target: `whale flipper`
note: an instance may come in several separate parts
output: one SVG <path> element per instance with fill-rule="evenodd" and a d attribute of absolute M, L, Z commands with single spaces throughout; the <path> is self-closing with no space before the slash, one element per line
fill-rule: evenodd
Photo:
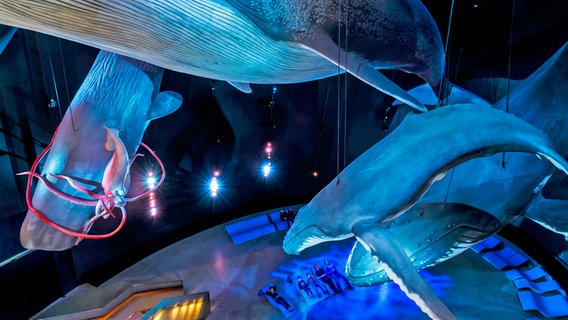
<path fill-rule="evenodd" d="M 568 200 L 547 199 L 543 197 L 541 193 L 538 193 L 535 199 L 531 203 L 526 212 L 526 217 L 536 222 L 546 228 L 556 233 L 562 234 L 568 240 L 568 216 L 566 213 L 568 209 Z"/>
<path fill-rule="evenodd" d="M 159 93 L 154 99 L 148 113 L 147 118 L 149 120 L 160 118 L 165 116 L 174 112 L 181 106 L 182 102 L 182 98 L 180 94 L 176 92 L 170 91 L 165 91 Z"/>
<path fill-rule="evenodd" d="M 420 270 L 449 259 L 488 237 L 504 226 L 496 217 L 484 211 L 465 204 L 444 202 L 440 203 L 417 203 L 402 215 L 381 227 L 387 230 L 396 237 L 416 270 Z M 354 246 L 348 259 L 345 273 L 351 284 L 359 286 L 369 286 L 381 284 L 389 281 L 384 269 L 380 266 L 378 261 L 365 249 L 361 243 L 357 242 Z"/>
<path fill-rule="evenodd" d="M 406 294 L 411 299 L 420 307 L 423 312 L 427 314 L 433 319 L 457 319 L 438 297 L 433 290 L 414 267 L 408 258 L 403 248 L 394 235 L 387 230 L 378 227 L 372 229 L 356 231 L 358 241 L 370 252 L 372 256 L 376 257 L 384 267 L 388 275 Z"/>
<path fill-rule="evenodd" d="M 386 77 L 372 66 L 371 62 L 353 53 L 347 52 L 338 46 L 333 41 L 328 35 L 321 33 L 299 33 L 294 36 L 294 41 L 300 43 L 339 67 L 344 69 L 349 73 L 378 90 L 397 99 L 402 102 L 407 104 L 420 112 L 424 112 L 428 110 L 415 98 Z"/>
<path fill-rule="evenodd" d="M 252 93 L 252 90 L 249 83 L 244 83 L 238 82 L 228 81 L 228 83 L 240 91 L 244 93 Z"/>
<path fill-rule="evenodd" d="M 7 26 L 0 26 L 0 54 L 3 54 L 2 53 L 9 43 L 18 29 L 19 28 Z"/>

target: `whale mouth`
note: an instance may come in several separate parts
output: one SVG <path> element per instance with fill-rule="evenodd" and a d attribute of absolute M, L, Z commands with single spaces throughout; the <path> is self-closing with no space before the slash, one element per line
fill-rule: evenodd
<path fill-rule="evenodd" d="M 313 224 L 305 227 L 299 231 L 294 230 L 294 224 L 287 234 L 286 234 L 283 245 L 283 250 L 288 254 L 298 254 L 306 248 L 314 246 L 323 242 L 334 241 L 338 241 L 355 236 L 351 233 L 343 235 L 334 235 L 332 236 L 323 231 L 318 225 Z"/>

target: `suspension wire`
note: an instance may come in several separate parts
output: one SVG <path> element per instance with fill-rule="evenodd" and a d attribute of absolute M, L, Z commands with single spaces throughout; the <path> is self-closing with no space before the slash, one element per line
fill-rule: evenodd
<path fill-rule="evenodd" d="M 451 31 L 451 26 L 453 19 L 454 10 L 455 2 L 456 1 L 452 0 L 448 25 L 446 37 L 446 42 L 444 48 L 444 55 L 446 58 L 446 65 L 445 69 L 446 69 L 445 73 L 449 75 L 450 56 L 449 58 L 448 49 L 450 41 Z M 452 167 L 450 177 L 450 182 L 449 180 L 444 200 L 444 204 L 446 202 L 449 194 L 453 178 L 454 170 Z M 443 86 L 444 85 L 440 85 L 438 95 L 438 102 L 436 108 L 440 107 L 441 101 L 441 97 Z M 460 55 L 461 58 L 461 52 Z"/>
<path fill-rule="evenodd" d="M 330 86 L 331 79 L 330 77 L 327 82 L 327 87 L 326 94 L 322 111 L 322 114 L 319 121 L 318 130 L 318 135 L 316 141 L 315 153 L 313 169 L 313 173 L 317 174 L 318 170 L 317 169 L 319 160 L 319 156 L 321 143 L 321 138 L 323 134 L 324 129 L 327 106 L 329 95 L 331 84 Z"/>
<path fill-rule="evenodd" d="M 60 105 L 60 99 L 59 97 L 57 84 L 54 72 L 53 67 L 51 56 L 49 44 L 48 45 L 48 49 L 47 51 L 50 69 L 56 97 L 58 110 L 60 115 L 60 118 L 62 121 L 63 117 Z"/>
<path fill-rule="evenodd" d="M 46 94 L 48 94 L 49 89 L 48 91 L 47 81 L 44 70 L 45 63 L 44 62 L 41 53 L 41 47 L 39 42 L 38 33 L 34 32 L 33 34 L 34 42 L 37 48 L 37 56 L 41 71 L 42 79 L 43 86 Z M 49 130 L 53 132 L 52 133 L 56 130 L 53 121 L 53 115 L 51 111 L 50 110 L 49 125 Z M 50 141 L 51 137 L 46 137 L 46 141 Z"/>
<path fill-rule="evenodd" d="M 347 86 L 347 79 L 349 73 L 345 72 L 344 81 L 344 125 L 343 130 L 344 128 L 343 147 L 343 168 L 347 167 L 346 166 L 346 162 L 347 140 L 347 97 L 348 93 Z M 346 0 L 347 4 L 345 8 L 346 17 L 345 18 L 345 52 L 348 53 L 348 27 L 349 22 L 348 17 L 349 0 Z M 348 54 L 345 54 L 345 67 L 348 63 Z"/>
<path fill-rule="evenodd" d="M 337 144 L 336 167 L 336 175 L 339 176 L 340 170 L 340 112 L 341 90 L 340 92 L 341 84 L 341 77 L 340 79 L 341 71 L 341 29 L 340 31 L 341 25 L 341 13 L 342 1 L 339 2 L 338 15 L 338 60 L 337 67 L 338 65 L 337 74 Z M 339 178 L 336 182 L 339 183 Z"/>
<path fill-rule="evenodd" d="M 510 83 L 512 59 L 512 53 L 513 39 L 512 41 L 513 36 L 513 32 L 515 13 L 515 6 L 516 0 L 513 0 L 511 18 L 511 25 L 509 37 L 509 45 L 508 60 L 507 81 L 507 88 L 506 109 L 507 114 L 509 111 L 509 103 Z"/>
<path fill-rule="evenodd" d="M 60 53 L 63 74 L 65 86 L 66 95 L 68 107 L 70 114 L 73 130 L 74 132 L 77 131 L 74 120 L 73 111 L 71 107 L 71 101 L 69 93 L 68 82 L 66 73 L 65 62 L 62 51 L 61 40 L 62 39 L 58 38 L 59 49 Z"/>
<path fill-rule="evenodd" d="M 451 30 L 451 26 L 453 19 L 455 0 L 452 0 L 450 11 L 450 13 L 446 37 L 446 42 L 444 48 L 444 55 L 447 59 L 446 64 L 446 73 L 448 73 L 449 63 L 450 62 L 448 52 L 448 48 L 450 40 Z M 438 94 L 438 103 L 436 107 L 439 107 L 441 103 L 441 97 L 443 86 L 444 85 L 439 85 Z"/>
<path fill-rule="evenodd" d="M 509 36 L 509 46 L 508 59 L 507 82 L 506 108 L 505 112 L 509 113 L 510 90 L 510 85 L 512 58 L 513 35 L 514 20 L 515 16 L 516 0 L 513 0 L 511 14 L 511 26 Z M 503 152 L 502 157 L 502 161 L 501 166 L 503 170 L 506 167 L 505 162 L 505 152 Z"/>

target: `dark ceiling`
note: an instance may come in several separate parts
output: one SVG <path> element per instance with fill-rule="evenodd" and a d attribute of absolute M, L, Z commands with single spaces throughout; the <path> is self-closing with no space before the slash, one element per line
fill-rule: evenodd
<path fill-rule="evenodd" d="M 2 267 L 2 275 L 16 278 L 40 268 L 58 279 L 48 282 L 42 277 L 29 280 L 51 287 L 50 294 L 60 295 L 82 282 L 99 283 L 150 253 L 197 232 L 232 219 L 260 211 L 307 202 L 345 166 L 389 132 L 389 124 L 397 108 L 387 108 L 393 100 L 354 78 L 344 75 L 307 83 L 283 85 L 251 85 L 253 93 L 245 94 L 224 82 L 201 78 L 165 70 L 161 90 L 174 90 L 183 96 L 183 106 L 172 115 L 152 121 L 142 140 L 154 149 L 166 166 L 167 178 L 157 193 L 161 211 L 157 218 L 147 215 L 147 200 L 127 204 L 128 219 L 124 228 L 112 238 L 101 240 L 85 240 L 72 249 L 56 253 L 32 253 L 17 266 L 12 263 Z M 0 230 L 3 234 L 0 244 L 0 262 L 25 250 L 19 243 L 19 230 L 26 211 L 24 196 L 25 178 L 15 177 L 16 173 L 28 170 L 35 157 L 48 142 L 98 53 L 98 49 L 25 30 L 19 29 L 0 58 L 0 198 Z M 446 46 L 447 78 L 454 83 L 467 88 L 468 80 L 487 77 L 522 79 L 537 68 L 568 40 L 568 0 L 458 1 L 423 0 L 436 21 Z M 258 164 L 266 157 L 263 150 L 267 141 L 273 144 L 272 162 L 275 169 L 274 175 L 263 178 Z M 206 182 L 215 170 L 220 170 L 223 188 L 217 198 L 209 198 Z M 386 75 L 406 90 L 416 85 L 416 79 L 400 72 L 384 71 Z M 96 224 L 90 232 L 101 233 L 113 228 L 116 222 L 110 219 Z M 50 98 L 59 102 L 56 108 L 48 108 Z M 140 174 L 139 163 L 134 165 L 133 174 Z M 44 302 L 57 298 L 46 296 Z"/>

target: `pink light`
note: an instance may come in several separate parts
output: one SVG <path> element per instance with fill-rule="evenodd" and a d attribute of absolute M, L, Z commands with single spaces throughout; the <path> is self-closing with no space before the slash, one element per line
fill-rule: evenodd
<path fill-rule="evenodd" d="M 268 154 L 272 153 L 272 145 L 269 141 L 266 145 L 265 150 L 266 153 Z"/>
<path fill-rule="evenodd" d="M 219 170 L 215 170 L 213 173 L 213 176 L 216 177 L 220 176 L 220 171 Z"/>

